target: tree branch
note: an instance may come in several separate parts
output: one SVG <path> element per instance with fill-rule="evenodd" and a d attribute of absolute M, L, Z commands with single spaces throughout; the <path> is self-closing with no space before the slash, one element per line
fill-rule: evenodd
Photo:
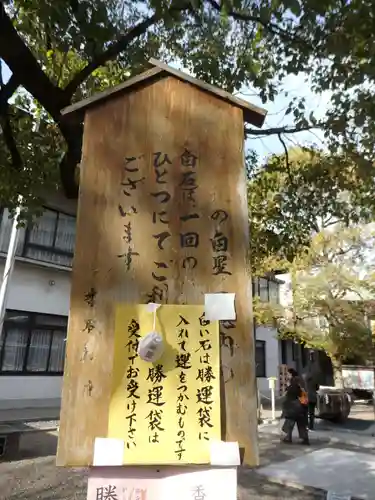
<path fill-rule="evenodd" d="M 161 18 L 155 14 L 139 23 L 131 29 L 117 41 L 110 45 L 108 49 L 100 54 L 99 54 L 78 73 L 72 79 L 65 88 L 65 92 L 70 98 L 76 90 L 91 74 L 95 70 L 99 67 L 104 65 L 108 61 L 114 59 L 120 52 L 124 51 L 135 38 L 145 33 L 147 29 L 157 22 Z"/>
<path fill-rule="evenodd" d="M 239 12 L 231 9 L 227 12 L 229 16 L 238 21 L 248 21 L 258 23 L 271 34 L 279 36 L 285 40 L 306 45 L 311 49 L 313 49 L 313 46 L 305 40 L 295 35 L 294 36 L 288 31 L 281 28 L 276 24 L 270 21 L 259 16 L 255 16 L 244 12 Z M 221 12 L 222 8 L 218 2 L 214 0 L 208 0 L 208 2 L 216 11 Z"/>
<path fill-rule="evenodd" d="M 8 102 L 5 98 L 12 89 L 16 82 L 20 82 L 25 89 L 37 100 L 52 117 L 59 127 L 67 143 L 67 161 L 60 164 L 61 179 L 66 195 L 70 198 L 76 198 L 78 191 L 74 176 L 75 167 L 81 157 L 81 141 L 82 133 L 81 126 L 68 118 L 62 119 L 60 111 L 69 104 L 70 99 L 63 90 L 52 83 L 44 72 L 36 59 L 16 30 L 6 12 L 3 4 L 0 0 L 0 59 L 4 60 L 12 72 L 11 79 L 0 94 L 2 102 Z M 20 157 L 15 145 L 10 125 L 3 118 L 4 137 L 11 154 L 13 164 L 18 165 Z"/>
<path fill-rule="evenodd" d="M 9 107 L 8 100 L 18 86 L 16 83 L 16 79 L 11 77 L 5 86 L 4 86 L 2 75 L 2 64 L 0 59 L 0 133 L 2 133 L 6 145 L 10 154 L 12 166 L 19 170 L 22 168 L 22 160 L 14 138 L 9 116 Z"/>
<path fill-rule="evenodd" d="M 0 114 L 0 123 L 3 137 L 7 148 L 11 157 L 11 161 L 12 167 L 18 171 L 20 171 L 23 165 L 21 156 L 18 150 L 16 142 L 13 133 L 9 116 L 9 106 L 6 102 Z"/>
<path fill-rule="evenodd" d="M 281 133 L 279 133 L 278 136 L 279 140 L 281 143 L 283 147 L 285 156 L 285 162 L 287 173 L 291 186 L 295 186 L 294 180 L 293 177 L 290 166 L 288 149 L 284 140 L 282 137 Z"/>
<path fill-rule="evenodd" d="M 115 58 L 128 47 L 131 42 L 136 38 L 146 33 L 149 28 L 161 20 L 163 15 L 161 12 L 153 15 L 137 24 L 115 42 L 110 45 L 107 50 L 95 56 L 80 72 L 76 74 L 66 87 L 64 91 L 70 100 L 76 90 L 91 74 L 95 70 L 109 61 Z M 184 10 L 191 9 L 190 5 L 187 3 L 179 7 L 175 6 L 171 7 L 168 11 L 169 15 L 175 12 L 180 12 Z"/>
<path fill-rule="evenodd" d="M 19 86 L 19 84 L 16 77 L 12 74 L 12 75 L 6 84 L 1 86 L 0 93 L 0 115 L 5 109 L 7 104 L 10 97 L 12 96 Z"/>
<path fill-rule="evenodd" d="M 284 150 L 285 156 L 286 165 L 291 184 L 293 184 L 293 180 L 291 174 L 290 167 L 288 150 L 284 140 L 283 139 L 281 133 L 278 134 L 279 141 L 280 141 L 282 145 Z"/>
<path fill-rule="evenodd" d="M 258 136 L 265 136 L 283 134 L 291 134 L 300 132 L 305 131 L 309 131 L 315 129 L 321 128 L 323 125 L 322 121 L 318 124 L 301 126 L 291 127 L 272 127 L 268 129 L 262 130 L 264 129 L 254 129 L 245 127 L 245 135 Z"/>
<path fill-rule="evenodd" d="M 4 5 L 0 0 L 0 58 L 4 60 L 12 72 L 16 80 L 22 83 L 23 87 L 33 95 L 43 106 L 54 119 L 58 122 L 60 115 L 60 109 L 69 104 L 69 100 L 65 96 L 64 92 L 54 85 L 46 75 L 30 50 L 26 45 L 14 27 L 11 20 L 5 10 Z"/>

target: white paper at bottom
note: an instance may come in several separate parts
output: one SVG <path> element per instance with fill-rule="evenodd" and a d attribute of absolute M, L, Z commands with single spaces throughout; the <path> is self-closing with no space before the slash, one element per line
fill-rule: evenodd
<path fill-rule="evenodd" d="M 237 500 L 237 468 L 226 468 L 224 469 L 215 469 L 197 470 L 190 472 L 179 473 L 166 479 L 165 485 L 164 496 L 160 500 L 168 499 L 191 500 L 195 499 L 204 500 Z"/>
<path fill-rule="evenodd" d="M 115 466 L 122 465 L 123 461 L 124 448 L 125 444 L 123 440 L 112 438 L 95 438 L 94 447 L 94 455 L 93 466 Z"/>
<path fill-rule="evenodd" d="M 203 467 L 164 467 L 160 469 L 153 468 L 97 467 L 91 468 L 89 476 L 87 500 L 103 500 L 108 499 L 125 500 L 164 500 L 168 499 L 189 500 L 237 500 L 237 468 L 209 468 Z"/>
<path fill-rule="evenodd" d="M 327 494 L 327 500 L 351 500 L 351 495 L 346 494 L 342 494 L 331 491 L 328 491 Z"/>
<path fill-rule="evenodd" d="M 222 466 L 226 467 L 239 466 L 240 464 L 240 454 L 238 442 L 234 442 L 212 441 L 210 444 L 210 461 L 212 466 Z"/>

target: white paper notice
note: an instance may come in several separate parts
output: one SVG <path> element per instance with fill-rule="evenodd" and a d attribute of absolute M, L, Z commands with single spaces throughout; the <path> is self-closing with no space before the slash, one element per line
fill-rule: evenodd
<path fill-rule="evenodd" d="M 93 466 L 114 466 L 123 465 L 123 461 L 124 449 L 125 445 L 124 441 L 120 439 L 110 438 L 95 438 L 94 449 L 94 455 Z"/>
<path fill-rule="evenodd" d="M 236 320 L 235 301 L 235 293 L 210 293 L 205 295 L 205 319 L 212 321 L 221 320 Z"/>
<path fill-rule="evenodd" d="M 90 469 L 87 494 L 87 500 L 109 499 L 107 500 L 163 500 L 167 499 L 190 500 L 237 500 L 237 468 L 177 467 L 165 467 L 160 469 L 144 467 L 140 468 L 118 467 L 95 467 Z"/>
<path fill-rule="evenodd" d="M 164 492 L 164 496 L 160 500 L 170 499 L 187 500 L 237 500 L 237 468 L 214 468 L 212 469 L 204 469 L 182 472 L 178 472 L 168 477 L 165 483 Z"/>
<path fill-rule="evenodd" d="M 238 442 L 234 442 L 212 441 L 210 444 L 210 457 L 211 465 L 218 466 L 240 466 L 240 455 Z"/>

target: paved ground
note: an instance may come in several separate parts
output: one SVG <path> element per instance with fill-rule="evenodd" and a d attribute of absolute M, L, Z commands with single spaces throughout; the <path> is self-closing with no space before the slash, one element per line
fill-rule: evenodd
<path fill-rule="evenodd" d="M 343 432 L 348 431 L 359 432 L 362 434 L 370 435 L 375 434 L 375 417 L 374 406 L 367 404 L 355 404 L 352 408 L 348 420 L 343 424 L 332 423 L 326 420 L 316 419 L 316 430 L 327 430 L 335 432 Z M 261 410 L 261 418 L 265 420 L 272 420 L 272 413 L 269 407 Z M 275 411 L 276 419 L 279 419 L 282 411 L 279 409 Z"/>
<path fill-rule="evenodd" d="M 262 473 L 275 480 L 291 482 L 329 489 L 336 492 L 350 492 L 360 498 L 375 500 L 375 428 L 373 407 L 366 405 L 356 405 L 346 423 L 341 425 L 321 420 L 317 420 L 316 430 L 310 434 L 311 441 L 316 443 L 316 450 L 296 459 L 287 460 L 282 463 L 273 462 L 270 466 L 257 472 Z M 280 422 L 270 424 L 260 425 L 259 429 L 262 435 L 269 435 L 278 436 L 280 432 Z M 263 417 L 268 419 L 268 411 Z"/>
<path fill-rule="evenodd" d="M 346 449 L 357 448 L 362 449 L 362 451 L 375 451 L 375 421 L 373 408 L 371 405 L 359 404 L 353 407 L 349 418 L 345 424 L 336 424 L 328 421 L 317 419 L 315 431 L 312 435 L 314 439 L 326 444 L 333 446 L 338 444 L 343 445 Z M 280 424 L 278 420 L 272 424 L 267 421 L 271 419 L 271 410 L 263 410 L 261 418 L 265 419 L 267 423 L 259 425 L 261 432 L 275 435 L 279 435 L 280 431 Z M 277 420 L 280 416 L 280 410 L 276 414 Z"/>
<path fill-rule="evenodd" d="M 375 482 L 375 454 L 327 447 L 309 453 L 302 457 L 295 458 L 281 463 L 274 463 L 259 470 L 260 473 L 275 480 L 293 482 L 327 490 L 347 497 L 374 500 L 375 496 L 374 486 Z"/>
<path fill-rule="evenodd" d="M 55 457 L 58 435 L 54 432 L 36 432 L 24 435 L 21 444 L 20 460 L 8 463 L 0 463 L 0 500 L 86 500 L 87 471 L 83 469 L 64 469 L 55 467 Z M 309 449 L 298 445 L 288 446 L 279 443 L 279 424 L 261 426 L 259 444 L 262 467 L 304 456 L 323 448 L 352 450 L 358 452 L 375 450 L 374 428 L 374 414 L 371 406 L 359 405 L 352 409 L 350 420 L 343 426 L 323 422 L 319 422 L 317 432 L 312 434 L 312 445 Z M 289 488 L 272 482 L 255 471 L 242 469 L 239 474 L 239 500 L 275 500 L 281 498 L 293 500 L 316 500 L 325 498 L 323 494 L 318 494 L 311 491 Z M 270 418 L 270 412 L 264 412 L 264 418 Z M 54 418 L 53 412 L 45 418 Z M 36 422 L 33 427 L 39 428 Z"/>
<path fill-rule="evenodd" d="M 56 433 L 39 432 L 23 436 L 20 460 L 8 463 L 0 463 L 0 500 L 86 500 L 87 471 L 82 469 L 68 469 L 56 468 L 54 455 L 56 451 L 57 439 Z M 239 475 L 239 500 L 275 500 L 281 498 L 286 498 L 292 500 L 322 500 L 324 495 L 286 487 L 270 482 L 253 470 L 242 470 Z M 268 434 L 260 436 L 260 449 L 262 466 L 276 462 L 280 462 L 303 455 L 321 447 L 321 444 L 317 444 L 309 449 L 298 445 L 294 446 L 280 445 L 277 435 Z"/>

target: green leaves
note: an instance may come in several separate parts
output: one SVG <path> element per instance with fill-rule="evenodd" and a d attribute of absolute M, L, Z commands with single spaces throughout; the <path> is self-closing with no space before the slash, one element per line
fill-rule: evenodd
<path fill-rule="evenodd" d="M 375 176 L 375 167 L 369 162 L 365 162 L 359 156 L 331 155 L 320 150 L 296 148 L 289 150 L 288 157 L 282 155 L 273 157 L 260 169 L 253 168 L 249 170 L 250 178 L 248 190 L 249 216 L 253 265 L 254 272 L 274 258 L 292 262 L 295 256 L 310 246 L 313 235 L 322 229 L 327 228 L 338 222 L 348 226 L 353 223 L 368 222 L 375 217 L 375 186 L 373 180 Z"/>
<path fill-rule="evenodd" d="M 299 0 L 288 0 L 284 2 L 286 8 L 290 9 L 291 13 L 295 15 L 296 17 L 300 16 L 301 12 L 301 4 Z"/>
<path fill-rule="evenodd" d="M 202 5 L 202 4 L 201 0 L 189 0 L 193 8 L 193 9 L 197 9 L 198 10 Z"/>
<path fill-rule="evenodd" d="M 18 149 L 23 161 L 23 169 L 15 173 L 9 153 L 3 141 L 0 141 L 0 204 L 13 210 L 17 205 L 18 193 L 21 193 L 24 198 L 23 202 L 28 211 L 29 218 L 40 208 L 45 191 L 53 192 L 58 189 L 59 177 L 57 167 L 64 146 L 62 138 L 56 125 L 48 121 L 46 116 L 40 108 L 35 109 L 29 96 L 20 94 L 16 99 L 16 107 L 12 107 L 9 112 L 9 116 L 14 136 Z"/>
<path fill-rule="evenodd" d="M 339 227 L 334 231 L 326 231 L 319 234 L 315 237 L 308 254 L 305 256 L 303 268 L 296 269 L 296 286 L 294 292 L 294 311 L 302 323 L 310 319 L 317 318 L 319 322 L 316 336 L 324 338 L 326 343 L 324 348 L 329 356 L 343 359 L 353 356 L 361 356 L 366 358 L 371 348 L 371 335 L 366 316 L 371 302 L 374 283 L 367 269 L 371 262 L 366 262 L 368 249 L 374 245 L 374 237 L 369 227 L 356 227 L 348 229 Z"/>
<path fill-rule="evenodd" d="M 275 272 L 291 273 L 292 278 L 291 293 L 293 300 L 283 311 L 273 305 L 254 301 L 254 314 L 258 324 L 275 326 L 283 338 L 292 338 L 311 348 L 322 349 L 331 357 L 342 359 L 353 357 L 363 357 L 372 350 L 371 337 L 366 319 L 369 299 L 373 297 L 375 286 L 373 267 L 374 262 L 368 259 L 375 245 L 374 235 L 370 227 L 362 227 L 357 224 L 373 220 L 375 213 L 375 167 L 359 157 L 333 156 L 318 150 L 294 149 L 288 151 L 288 156 L 275 156 L 259 170 L 249 158 L 249 173 L 250 179 L 248 191 L 251 254 L 253 275 L 260 276 Z"/>
<path fill-rule="evenodd" d="M 285 270 L 290 273 L 289 300 L 282 311 L 275 309 L 267 309 L 266 305 L 260 306 L 256 300 L 254 306 L 257 319 L 265 324 L 273 324 L 278 328 L 281 338 L 289 338 L 315 349 L 323 349 L 331 359 L 342 362 L 347 359 L 359 359 L 363 362 L 368 359 L 372 349 L 372 338 L 367 316 L 373 314 L 373 297 L 375 285 L 373 273 L 373 263 L 369 257 L 369 252 L 374 246 L 375 240 L 372 226 L 355 226 L 348 228 L 338 225 L 333 229 L 320 232 L 313 237 L 309 249 L 297 255 Z"/>
<path fill-rule="evenodd" d="M 341 154 L 349 159 L 355 154 L 375 164 L 375 113 L 373 94 L 375 71 L 374 41 L 375 23 L 370 0 L 354 0 L 349 3 L 336 0 L 183 0 L 45 0 L 15 0 L 6 4 L 6 8 L 18 32 L 53 85 L 44 96 L 37 94 L 41 108 L 49 110 L 56 120 L 58 128 L 62 126 L 58 110 L 69 103 L 120 82 L 141 70 L 150 56 L 158 57 L 166 61 L 177 61 L 199 78 L 233 92 L 251 88 L 266 106 L 282 91 L 283 80 L 287 75 L 304 73 L 317 94 L 329 89 L 332 93 L 332 105 L 324 125 L 324 133 L 332 152 Z M 61 92 L 82 69 L 146 19 L 154 15 L 156 20 L 121 49 L 112 61 L 101 60 L 99 67 L 85 77 L 74 94 Z M 301 216 L 290 217 L 291 210 L 301 214 L 299 206 L 294 210 L 290 203 L 294 186 L 284 187 L 274 200 L 273 213 L 268 213 L 278 224 L 286 213 L 291 232 L 306 233 L 306 226 L 300 225 Z M 299 97 L 290 102 L 286 113 L 296 126 L 304 128 L 317 125 L 315 115 L 306 116 L 306 103 Z M 369 200 L 370 190 L 366 181 L 364 190 L 356 186 L 357 200 L 360 204 L 359 214 L 350 214 L 359 220 L 372 209 Z M 268 238 L 276 249 L 292 244 L 284 228 L 278 235 L 270 224 L 261 238 Z M 327 200 L 320 201 L 306 184 L 297 191 L 296 198 L 305 203 L 314 203 L 322 212 L 327 206 Z M 20 69 L 18 76 L 22 86 L 25 76 Z M 29 66 L 15 63 L 13 69 Z M 327 173 L 317 169 L 323 180 Z M 301 185 L 300 174 L 293 172 Z M 302 243 L 297 237 L 296 248 Z"/>

